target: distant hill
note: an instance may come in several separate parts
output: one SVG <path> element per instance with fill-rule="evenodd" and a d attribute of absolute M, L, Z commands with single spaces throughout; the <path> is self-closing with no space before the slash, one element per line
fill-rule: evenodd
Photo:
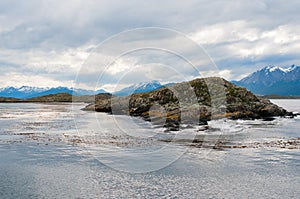
<path fill-rule="evenodd" d="M 77 96 L 89 95 L 93 95 L 101 93 L 106 93 L 106 91 L 102 89 L 95 91 L 82 89 L 78 89 L 63 87 L 48 88 L 44 88 L 25 86 L 23 86 L 18 88 L 12 87 L 1 88 L 0 91 L 0 97 L 9 97 L 13 98 L 26 99 L 43 96 L 45 95 L 61 93 L 66 93 Z"/>
<path fill-rule="evenodd" d="M 21 100 L 16 98 L 12 98 L 0 97 L 0 103 L 3 102 L 1 103 L 6 102 L 20 102 Z"/>
<path fill-rule="evenodd" d="M 300 96 L 300 66 L 293 65 L 287 68 L 283 68 L 276 66 L 268 66 L 261 69 L 238 81 L 231 81 L 235 84 L 246 88 L 252 92 L 258 95 L 270 95 L 293 96 Z"/>
<path fill-rule="evenodd" d="M 58 93 L 56 94 L 51 94 L 39 97 L 31 98 L 24 101 L 31 102 L 72 102 L 73 96 L 71 94 L 67 93 Z"/>
<path fill-rule="evenodd" d="M 263 98 L 270 99 L 300 99 L 300 96 L 288 96 L 274 95 L 266 95 L 262 96 Z"/>
<path fill-rule="evenodd" d="M 31 98 L 27 99 L 22 99 L 12 98 L 0 97 L 0 103 L 7 103 L 12 102 L 19 103 L 38 102 L 38 103 L 43 102 L 49 103 L 54 102 L 77 102 L 94 103 L 97 101 L 99 101 L 113 97 L 112 96 L 112 94 L 108 93 L 101 93 L 96 95 L 92 95 L 76 96 L 72 95 L 68 93 L 57 93 L 55 94 L 51 94 L 38 97 Z"/>

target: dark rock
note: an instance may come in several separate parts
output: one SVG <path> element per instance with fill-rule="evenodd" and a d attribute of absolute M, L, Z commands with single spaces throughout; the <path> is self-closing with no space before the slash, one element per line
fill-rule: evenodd
<path fill-rule="evenodd" d="M 95 111 L 99 112 L 112 113 L 111 102 L 112 94 L 106 93 L 100 93 L 102 94 L 95 95 L 94 98 L 94 103 L 90 104 L 81 110 L 90 111 Z"/>
<path fill-rule="evenodd" d="M 170 130 L 179 130 L 182 123 L 187 124 L 207 125 L 207 120 L 223 118 L 240 119 L 262 119 L 269 120 L 277 116 L 286 116 L 292 114 L 272 103 L 268 99 L 259 98 L 246 89 L 235 85 L 223 79 L 213 77 L 207 78 L 196 79 L 189 82 L 178 83 L 168 87 L 145 93 L 138 93 L 123 97 L 116 97 L 111 95 L 107 95 L 97 98 L 95 104 L 91 104 L 84 109 L 115 114 L 124 114 L 141 117 L 147 121 L 152 121 L 165 119 L 164 127 Z M 162 108 L 158 110 L 151 110 L 155 106 Z"/>

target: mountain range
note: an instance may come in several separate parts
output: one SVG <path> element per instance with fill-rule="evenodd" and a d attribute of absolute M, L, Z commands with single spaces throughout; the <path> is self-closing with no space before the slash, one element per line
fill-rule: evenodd
<path fill-rule="evenodd" d="M 159 81 L 155 80 L 153 81 L 145 82 L 141 82 L 128 87 L 124 88 L 119 91 L 113 93 L 114 95 L 119 96 L 125 96 L 136 93 L 140 93 L 147 92 L 159 89 L 160 88 L 164 87 Z"/>
<path fill-rule="evenodd" d="M 300 96 L 300 66 L 292 65 L 288 67 L 271 66 L 267 66 L 257 71 L 238 81 L 231 81 L 235 84 L 246 88 L 252 92 L 258 95 L 271 95 L 273 94 L 285 96 Z"/>
<path fill-rule="evenodd" d="M 255 94 L 260 95 L 270 95 L 293 96 L 300 96 L 300 66 L 293 65 L 288 67 L 271 66 L 267 66 L 259 70 L 254 72 L 246 77 L 238 81 L 231 81 L 235 84 L 246 88 Z M 0 88 L 0 97 L 7 97 L 23 99 L 38 97 L 51 94 L 64 93 L 71 94 L 75 96 L 92 95 L 103 93 L 107 93 L 108 92 L 102 89 L 94 91 L 92 90 L 70 88 L 66 87 L 43 88 L 27 86 L 23 86 L 18 88 L 12 87 Z M 175 83 L 171 83 L 163 85 L 158 81 L 154 80 L 155 81 L 142 82 L 135 84 L 112 93 L 117 96 L 125 96 L 136 93 L 142 93 L 152 91 L 159 89 L 163 87 L 170 86 Z"/>
<path fill-rule="evenodd" d="M 0 97 L 10 97 L 22 99 L 26 99 L 31 98 L 43 96 L 51 94 L 64 93 L 66 93 L 71 94 L 75 96 L 92 95 L 102 93 L 106 93 L 106 91 L 102 89 L 95 91 L 82 89 L 78 89 L 63 87 L 47 88 L 43 88 L 27 86 L 23 86 L 18 88 L 14 87 L 10 87 L 2 88 L 0 90 Z"/>
<path fill-rule="evenodd" d="M 48 95 L 50 94 L 65 93 L 71 94 L 75 96 L 92 95 L 103 93 L 107 93 L 108 92 L 102 89 L 94 91 L 93 90 L 77 89 L 64 87 L 48 88 L 44 88 L 25 86 L 23 86 L 18 88 L 14 87 L 8 87 L 0 89 L 0 97 L 9 97 L 23 99 L 33 98 Z M 163 87 L 166 86 L 172 85 L 172 83 L 164 85 L 160 84 L 161 83 L 155 80 L 154 81 L 142 82 L 138 83 L 122 89 L 113 93 L 114 95 L 119 96 L 126 96 L 135 93 L 140 93 L 152 91 Z"/>

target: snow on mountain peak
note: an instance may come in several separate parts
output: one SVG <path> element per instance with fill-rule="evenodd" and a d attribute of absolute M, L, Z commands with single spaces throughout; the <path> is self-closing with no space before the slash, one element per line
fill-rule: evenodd
<path fill-rule="evenodd" d="M 271 73 L 275 71 L 279 71 L 277 70 L 284 72 L 286 71 L 282 68 L 278 66 L 268 66 L 262 69 L 262 70 L 266 72 L 264 73 L 268 73 L 266 74 Z"/>
<path fill-rule="evenodd" d="M 245 87 L 256 94 L 263 95 L 273 94 L 284 95 L 300 95 L 300 66 L 292 65 L 288 67 L 268 66 L 261 69 L 236 82 L 236 84 Z"/>
<path fill-rule="evenodd" d="M 0 96 L 3 97 L 8 97 L 23 98 L 21 99 L 36 97 L 50 94 L 54 94 L 58 93 L 63 92 L 80 96 L 83 95 L 92 95 L 104 92 L 106 92 L 107 91 L 101 90 L 96 91 L 81 89 L 77 89 L 65 87 L 60 86 L 55 88 L 53 86 L 52 88 L 46 87 L 42 88 L 38 87 L 24 86 L 22 86 L 18 88 L 12 87 L 1 88 L 0 91 Z"/>
<path fill-rule="evenodd" d="M 158 82 L 160 81 L 154 80 L 150 81 L 140 82 L 134 85 L 134 88 L 139 88 L 139 89 L 143 88 L 144 89 L 148 87 L 157 87 L 157 85 L 162 85 Z"/>
<path fill-rule="evenodd" d="M 293 64 L 293 66 L 292 64 L 289 68 L 285 69 L 286 72 L 290 72 L 298 68 L 300 66 L 297 66 Z"/>
<path fill-rule="evenodd" d="M 269 70 L 271 72 L 273 72 L 277 70 L 281 70 L 283 69 L 277 66 L 273 66 L 275 67 L 270 67 Z"/>
<path fill-rule="evenodd" d="M 20 92 L 39 92 L 47 90 L 49 88 L 42 88 L 27 86 L 23 86 L 19 88 L 16 89 Z"/>
<path fill-rule="evenodd" d="M 268 66 L 260 70 L 261 71 L 265 71 L 266 74 L 274 72 L 279 70 L 280 71 L 286 73 L 288 73 L 294 70 L 300 66 L 292 65 L 291 66 L 287 68 L 283 68 L 278 66 Z"/>
<path fill-rule="evenodd" d="M 155 80 L 151 80 L 153 81 L 149 81 L 141 82 L 137 83 L 130 86 L 122 89 L 113 93 L 116 95 L 119 96 L 126 96 L 135 93 L 140 93 L 152 91 L 163 87 L 163 85 L 161 85 L 159 81 Z"/>

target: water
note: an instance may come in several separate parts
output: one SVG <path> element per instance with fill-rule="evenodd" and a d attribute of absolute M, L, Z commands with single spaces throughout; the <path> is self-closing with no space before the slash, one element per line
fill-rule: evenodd
<path fill-rule="evenodd" d="M 300 194 L 300 139 L 300 118 L 278 118 L 273 121 L 247 121 L 239 120 L 235 121 L 225 120 L 213 121 L 209 123 L 210 129 L 203 131 L 198 131 L 198 127 L 188 127 L 178 132 L 169 132 L 138 119 L 124 116 L 114 116 L 98 113 L 80 111 L 84 104 L 0 104 L 0 198 L 284 198 L 299 198 Z M 300 100 L 274 100 L 273 102 L 286 108 L 290 111 L 300 112 Z M 190 142 L 194 137 L 203 142 L 194 143 Z"/>

